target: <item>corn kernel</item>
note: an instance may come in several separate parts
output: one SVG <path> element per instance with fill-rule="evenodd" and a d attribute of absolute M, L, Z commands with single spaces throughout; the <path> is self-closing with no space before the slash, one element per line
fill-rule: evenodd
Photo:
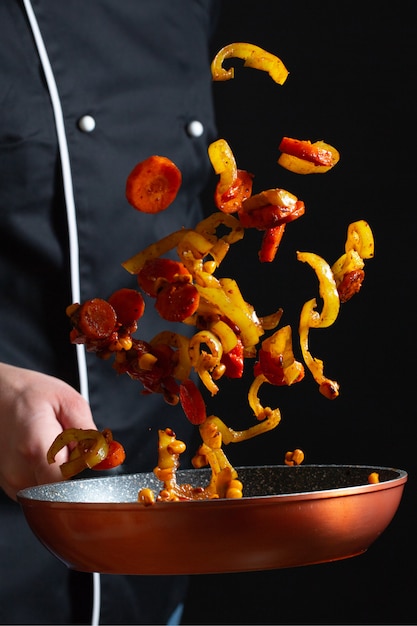
<path fill-rule="evenodd" d="M 375 484 L 380 482 L 379 478 L 379 474 L 376 472 L 372 472 L 368 477 L 368 482 L 372 484 Z"/>

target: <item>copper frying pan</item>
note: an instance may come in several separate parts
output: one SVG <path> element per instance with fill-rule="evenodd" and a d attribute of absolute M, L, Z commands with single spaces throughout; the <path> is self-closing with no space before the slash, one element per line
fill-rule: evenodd
<path fill-rule="evenodd" d="M 147 507 L 137 503 L 138 490 L 146 486 L 158 490 L 160 485 L 152 473 L 82 479 L 28 488 L 19 492 L 18 497 L 28 522 L 34 533 L 47 548 L 70 568 L 105 573 L 148 575 L 218 573 L 284 568 L 349 558 L 364 552 L 377 538 L 391 521 L 399 505 L 408 474 L 402 470 L 370 466 L 302 465 L 297 467 L 277 466 L 238 467 L 239 477 L 244 484 L 244 498 L 235 500 L 190 501 L 155 504 Z M 200 485 L 208 483 L 209 473 L 205 470 L 180 470 L 177 476 L 178 481 Z M 367 479 L 371 472 L 379 472 L 380 483 L 370 484 Z"/>

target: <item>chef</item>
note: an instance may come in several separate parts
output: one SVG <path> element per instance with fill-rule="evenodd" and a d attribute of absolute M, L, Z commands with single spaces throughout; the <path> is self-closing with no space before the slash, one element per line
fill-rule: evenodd
<path fill-rule="evenodd" d="M 215 137 L 211 90 L 209 41 L 217 9 L 211 0 L 125 0 L 116 3 L 111 0 L 2 0 L 0 4 L 0 323 L 0 438 L 2 445 L 0 460 L 0 622 L 4 624 L 41 623 L 163 624 L 178 621 L 187 583 L 186 578 L 95 575 L 70 571 L 41 545 L 31 532 L 16 501 L 16 492 L 23 487 L 60 479 L 58 467 L 46 464 L 46 450 L 62 428 L 109 428 L 126 449 L 126 461 L 120 472 L 150 471 L 155 466 L 158 428 L 172 426 L 182 440 L 189 437 L 187 422 L 177 409 L 167 406 L 160 396 L 143 396 L 140 383 L 116 374 L 108 363 L 70 344 L 67 305 L 93 297 L 107 297 L 118 288 L 138 286 L 120 264 L 145 246 L 176 229 L 194 225 L 201 217 L 200 196 L 211 172 L 206 147 Z M 170 157 L 183 173 L 183 185 L 170 209 L 156 216 L 139 214 L 124 200 L 126 176 L 137 163 L 154 153 Z M 140 324 L 140 338 L 147 340 L 165 326 L 150 306 Z"/>

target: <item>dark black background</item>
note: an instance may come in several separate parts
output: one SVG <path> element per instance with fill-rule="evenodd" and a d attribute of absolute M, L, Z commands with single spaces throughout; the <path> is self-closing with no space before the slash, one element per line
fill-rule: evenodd
<path fill-rule="evenodd" d="M 189 599 L 183 619 L 183 624 L 416 624 L 417 616 L 415 597 L 417 453 L 415 431 L 415 315 L 414 308 L 416 231 L 414 85 L 417 67 L 415 18 L 412 3 L 320 2 L 223 0 L 223 13 L 212 51 L 232 41 L 249 41 L 280 56 L 291 73 L 284 86 L 277 86 L 265 73 L 236 65 L 235 80 L 213 85 L 218 112 L 219 135 L 230 143 L 239 167 L 254 172 L 254 193 L 270 187 L 284 187 L 306 203 L 306 215 L 289 225 L 275 262 L 262 267 L 257 259 L 261 233 L 254 233 L 233 249 L 223 271 L 237 278 L 245 296 L 263 316 L 282 305 L 285 322 L 296 326 L 302 302 L 317 295 L 317 285 L 312 270 L 295 260 L 296 249 L 316 252 L 332 263 L 343 253 L 347 225 L 360 218 L 369 221 L 375 236 L 375 258 L 366 262 L 366 278 L 361 292 L 343 306 L 337 322 L 329 329 L 317 331 L 311 338 L 312 353 L 325 361 L 325 373 L 340 382 L 340 397 L 333 402 L 322 398 L 308 373 L 301 384 L 288 389 L 273 388 L 265 403 L 282 408 L 282 422 L 274 432 L 226 451 L 233 463 L 250 464 L 282 463 L 285 451 L 299 446 L 306 452 L 306 463 L 372 464 L 407 469 L 409 478 L 400 507 L 390 526 L 363 556 L 334 563 L 282 570 L 192 577 Z M 277 166 L 279 140 L 285 135 L 314 141 L 321 139 L 339 148 L 341 162 L 326 175 L 297 176 Z M 242 416 L 248 414 L 244 382 L 233 381 L 222 388 L 220 413 L 232 427 L 242 423 Z"/>

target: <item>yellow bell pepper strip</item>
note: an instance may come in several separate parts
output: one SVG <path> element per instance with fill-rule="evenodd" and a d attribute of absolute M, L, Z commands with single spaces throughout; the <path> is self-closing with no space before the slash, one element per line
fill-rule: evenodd
<path fill-rule="evenodd" d="M 137 275 L 147 261 L 159 257 L 175 248 L 184 236 L 186 234 L 192 230 L 183 228 L 170 234 L 145 248 L 121 264 L 130 274 Z"/>
<path fill-rule="evenodd" d="M 203 235 L 196 231 L 191 231 L 185 235 L 177 245 L 177 251 L 178 255 L 181 259 L 184 258 L 184 264 L 187 268 L 187 257 L 183 252 L 188 252 L 192 254 L 192 258 L 200 260 L 204 258 L 211 250 L 214 244 Z M 193 271 L 193 264 L 189 270 Z"/>
<path fill-rule="evenodd" d="M 173 377 L 181 382 L 189 378 L 192 366 L 189 354 L 189 338 L 176 332 L 166 330 L 159 333 L 150 340 L 150 345 L 153 347 L 157 347 L 162 345 L 166 345 L 176 349 L 177 351 L 177 355 L 173 369 Z"/>
<path fill-rule="evenodd" d="M 232 187 L 233 187 L 237 179 L 237 167 L 234 155 L 230 146 L 225 139 L 218 139 L 210 144 L 208 148 L 208 155 L 212 166 L 216 174 L 220 175 L 220 179 L 218 185 L 218 190 L 220 194 L 222 194 Z"/>
<path fill-rule="evenodd" d="M 214 383 L 211 373 L 221 366 L 221 360 L 223 353 L 223 349 L 221 341 L 214 333 L 207 330 L 201 330 L 193 335 L 189 342 L 189 354 L 191 363 L 194 369 L 200 378 L 205 387 L 209 390 L 212 395 L 215 395 L 219 390 L 218 386 Z M 202 347 L 207 347 L 209 351 L 207 351 Z"/>
<path fill-rule="evenodd" d="M 106 458 L 109 450 L 109 446 L 104 435 L 97 430 L 91 429 L 85 429 L 69 428 L 62 431 L 55 439 L 51 445 L 47 453 L 47 460 L 49 464 L 55 463 L 55 458 L 59 451 L 65 447 L 70 445 L 76 443 L 75 451 L 71 452 L 69 461 L 65 462 L 59 466 L 64 479 L 70 478 L 87 468 L 92 468 Z"/>
<path fill-rule="evenodd" d="M 374 237 L 369 223 L 364 220 L 360 220 L 350 224 L 348 227 L 347 237 L 345 245 L 345 252 L 349 252 L 350 250 L 354 250 L 364 259 L 369 259 L 374 257 Z"/>
<path fill-rule="evenodd" d="M 362 271 L 365 265 L 362 257 L 354 250 L 350 250 L 341 256 L 332 266 L 332 270 L 335 280 L 337 287 L 339 287 L 345 278 L 345 276 L 354 272 Z"/>
<path fill-rule="evenodd" d="M 210 325 L 210 331 L 216 335 L 220 339 L 224 355 L 234 349 L 238 342 L 238 338 L 236 334 L 229 324 L 221 319 L 213 321 L 215 322 Z"/>
<path fill-rule="evenodd" d="M 255 403 L 259 408 L 258 412 L 259 418 L 258 423 L 244 430 L 235 430 L 229 427 L 218 417 L 214 415 L 209 416 L 203 425 L 206 429 L 210 423 L 215 425 L 217 430 L 221 435 L 222 441 L 226 446 L 230 443 L 237 443 L 246 440 L 248 440 L 273 429 L 279 424 L 281 417 L 279 410 L 265 409 L 261 406 L 258 398 Z M 265 378 L 259 377 L 259 386 L 264 382 L 267 382 Z M 252 391 L 256 393 L 260 387 L 254 387 Z"/>
<path fill-rule="evenodd" d="M 269 383 L 280 386 L 285 385 L 289 386 L 296 382 L 300 382 L 304 377 L 304 369 L 303 364 L 295 360 L 292 343 L 292 332 L 291 327 L 287 325 L 276 331 L 273 335 L 262 342 L 262 346 L 258 353 L 258 361 L 255 365 L 254 370 L 255 376 L 262 374 L 266 377 Z"/>
<path fill-rule="evenodd" d="M 325 377 L 323 372 L 324 368 L 323 361 L 312 356 L 309 349 L 309 328 L 323 328 L 328 327 L 334 323 L 338 315 L 340 307 L 340 301 L 335 281 L 330 266 L 323 258 L 313 253 L 305 252 L 297 252 L 297 259 L 307 263 L 314 269 L 319 280 L 319 293 L 323 301 L 321 314 L 316 311 L 317 302 L 315 298 L 308 301 L 303 306 L 300 317 L 299 328 L 300 345 L 305 363 L 319 386 L 320 393 L 329 399 L 335 399 L 339 394 L 339 386 L 337 382 Z"/>
<path fill-rule="evenodd" d="M 200 294 L 200 300 L 204 300 L 218 309 L 221 315 L 226 317 L 232 321 L 238 327 L 242 341 L 245 347 L 249 347 L 258 344 L 259 336 L 264 332 L 259 324 L 254 320 L 247 307 L 243 309 L 233 302 L 223 289 L 208 287 L 196 286 Z"/>
<path fill-rule="evenodd" d="M 266 71 L 275 82 L 281 85 L 285 82 L 289 73 L 282 60 L 278 57 L 258 46 L 250 43 L 236 42 L 227 45 L 220 49 L 215 56 L 211 64 L 211 70 L 213 81 L 224 81 L 234 78 L 234 68 L 232 67 L 227 70 L 222 66 L 225 60 L 231 58 L 239 58 L 245 61 L 243 66 Z"/>
<path fill-rule="evenodd" d="M 207 274 L 213 274 L 216 269 L 221 263 L 228 252 L 231 244 L 235 243 L 241 240 L 244 235 L 244 231 L 238 219 L 229 214 L 220 212 L 216 212 L 199 222 L 196 226 L 194 232 L 187 235 L 180 243 L 177 248 L 177 252 L 180 258 L 182 258 L 198 281 L 203 285 L 208 286 L 217 284 L 217 279 L 211 278 Z M 216 231 L 220 227 L 230 229 L 230 231 L 218 236 Z M 212 261 L 207 257 L 211 257 Z"/>
<path fill-rule="evenodd" d="M 283 309 L 279 308 L 277 311 L 269 315 L 260 317 L 259 319 L 263 329 L 266 330 L 271 330 L 275 329 L 278 325 L 282 317 L 283 313 Z"/>
<path fill-rule="evenodd" d="M 365 275 L 364 270 L 364 259 L 371 259 L 374 255 L 374 240 L 372 231 L 368 223 L 364 220 L 360 220 L 349 225 L 347 235 L 345 246 L 345 253 L 333 264 L 332 268 L 339 294 L 340 299 L 342 303 L 346 302 L 356 293 L 360 290 Z"/>
<path fill-rule="evenodd" d="M 260 388 L 263 384 L 268 382 L 267 378 L 262 373 L 261 375 L 256 376 L 249 389 L 248 396 L 248 401 L 257 419 L 260 423 L 243 432 L 247 432 L 253 436 L 270 430 L 278 425 L 281 420 L 281 414 L 279 408 L 273 409 L 270 407 L 264 407 L 259 398 L 259 392 Z"/>
<path fill-rule="evenodd" d="M 231 215 L 219 212 L 215 212 L 199 222 L 194 231 L 202 235 L 214 245 L 220 240 L 230 244 L 236 243 L 242 239 L 244 235 L 244 230 L 241 225 L 239 220 L 235 217 Z M 221 226 L 230 229 L 230 232 L 224 234 L 219 238 L 216 233 L 217 229 Z M 211 250 L 209 254 L 213 254 Z"/>
<path fill-rule="evenodd" d="M 326 173 L 336 165 L 340 159 L 340 155 L 336 148 L 322 141 L 318 141 L 313 143 L 307 140 L 299 140 L 287 137 L 284 137 L 280 143 L 279 148 L 282 153 L 277 161 L 279 165 L 292 172 L 299 174 L 307 174 Z"/>
<path fill-rule="evenodd" d="M 335 321 L 339 313 L 340 303 L 338 294 L 333 274 L 331 268 L 323 258 L 316 254 L 308 252 L 297 252 L 297 260 L 308 263 L 314 270 L 319 281 L 319 294 L 323 301 L 323 306 L 320 315 L 317 311 L 312 312 L 309 327 L 322 328 L 332 325 Z"/>
<path fill-rule="evenodd" d="M 218 246 L 220 240 L 215 243 L 212 242 L 212 238 L 207 239 L 204 235 L 196 231 L 192 231 L 185 236 L 177 246 L 177 253 L 182 262 L 191 274 L 195 283 L 204 286 L 219 287 L 219 281 L 212 275 L 217 266 L 216 261 L 210 261 L 207 256 L 218 252 L 223 253 Z M 222 242 L 228 250 L 229 244 Z M 214 248 L 217 248 L 217 252 L 214 252 Z"/>
<path fill-rule="evenodd" d="M 200 280 L 205 285 L 205 281 L 200 275 L 206 275 L 204 267 L 204 260 L 213 247 L 215 245 L 201 234 L 192 230 L 180 241 L 176 249 L 178 255 L 184 265 L 191 274 L 194 280 Z M 207 276 L 207 280 L 210 280 L 210 276 Z"/>
<path fill-rule="evenodd" d="M 235 158 L 231 149 L 227 141 L 223 139 L 219 139 L 209 145 L 208 152 L 209 158 L 215 173 L 221 175 L 215 190 L 214 197 L 215 204 L 218 209 L 224 213 L 228 214 L 236 212 L 240 207 L 243 201 L 251 195 L 252 191 L 252 182 L 253 176 L 244 170 L 237 169 Z"/>

